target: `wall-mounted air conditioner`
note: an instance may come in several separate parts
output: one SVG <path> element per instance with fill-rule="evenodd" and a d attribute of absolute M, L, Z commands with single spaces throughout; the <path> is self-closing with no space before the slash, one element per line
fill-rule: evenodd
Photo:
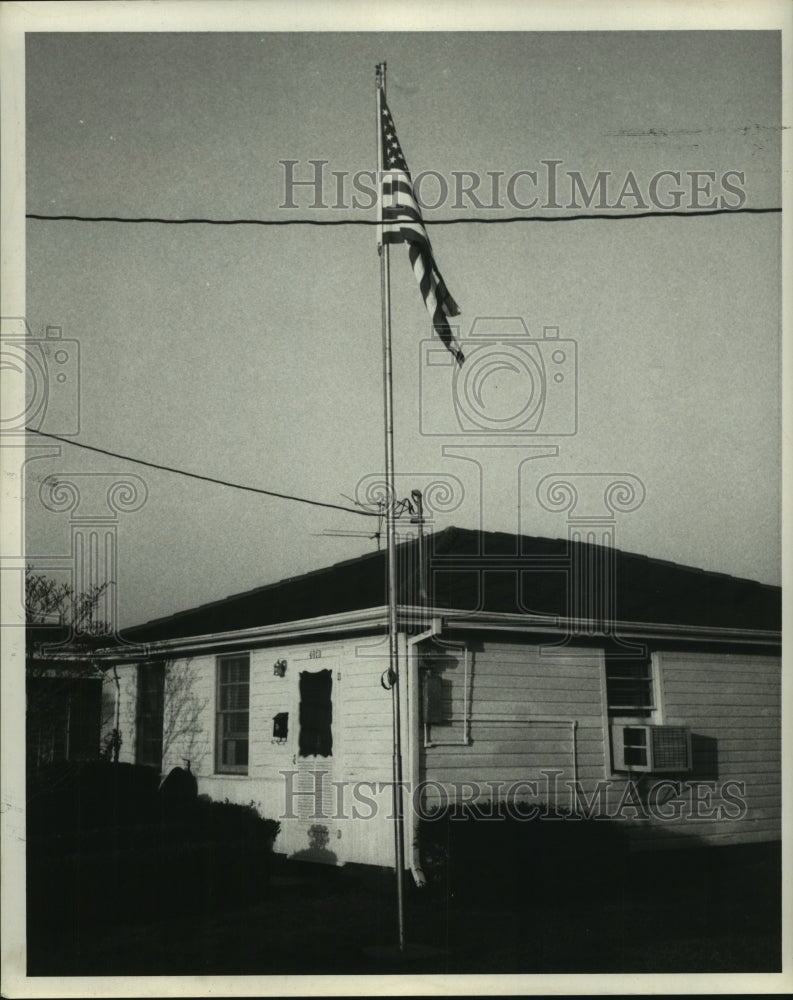
<path fill-rule="evenodd" d="M 692 763 L 690 730 L 686 727 L 662 725 L 625 724 L 611 725 L 613 764 L 614 771 L 662 773 L 691 771 Z"/>

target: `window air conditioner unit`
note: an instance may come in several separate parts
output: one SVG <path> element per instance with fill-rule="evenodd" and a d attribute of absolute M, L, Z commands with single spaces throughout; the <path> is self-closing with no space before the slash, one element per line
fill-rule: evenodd
<path fill-rule="evenodd" d="M 661 725 L 613 724 L 611 728 L 614 771 L 663 773 L 691 771 L 692 762 L 690 730 L 685 727 Z"/>

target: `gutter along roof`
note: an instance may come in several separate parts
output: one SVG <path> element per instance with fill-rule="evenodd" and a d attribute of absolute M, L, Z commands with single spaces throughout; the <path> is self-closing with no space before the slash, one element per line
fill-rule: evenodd
<path fill-rule="evenodd" d="M 638 641 L 653 640 L 658 646 L 701 649 L 751 647 L 748 652 L 773 653 L 779 650 L 780 632 L 764 630 L 718 629 L 656 624 L 615 622 L 609 635 L 582 632 L 582 620 L 564 619 L 553 620 L 543 616 L 513 615 L 483 612 L 466 612 L 434 608 L 402 606 L 400 610 L 398 626 L 410 635 L 422 631 L 433 621 L 449 631 L 483 631 L 530 635 L 547 646 L 556 646 L 553 637 L 567 637 L 574 646 L 592 645 L 600 647 L 614 639 Z M 285 644 L 311 638 L 325 640 L 333 636 L 378 633 L 385 634 L 388 622 L 388 608 L 381 608 L 236 631 L 230 631 L 103 648 L 87 657 L 101 668 L 119 662 L 137 662 L 143 659 L 198 655 Z M 86 653 L 71 654 L 67 651 L 51 655 L 52 660 L 72 660 L 84 662 Z"/>
<path fill-rule="evenodd" d="M 778 645 L 781 626 L 781 588 L 587 543 L 451 528 L 425 538 L 429 600 L 420 609 L 417 540 L 398 545 L 398 602 L 412 622 L 440 616 L 451 626 L 557 632 L 574 619 L 585 620 L 570 602 L 569 581 L 579 566 L 608 567 L 614 582 L 609 618 L 620 623 L 619 634 L 673 635 L 701 642 L 708 639 Z M 386 554 L 380 550 L 124 630 L 123 641 L 148 646 L 150 652 L 203 647 L 219 643 L 272 642 L 300 635 L 385 628 Z M 130 658 L 131 651 L 115 650 L 115 655 Z"/>

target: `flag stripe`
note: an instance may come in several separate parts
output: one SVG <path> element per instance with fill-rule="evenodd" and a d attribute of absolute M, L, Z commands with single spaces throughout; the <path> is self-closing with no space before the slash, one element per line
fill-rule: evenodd
<path fill-rule="evenodd" d="M 447 318 L 459 315 L 459 308 L 449 292 L 436 264 L 431 244 L 413 190 L 412 179 L 396 134 L 392 116 L 381 89 L 381 133 L 384 173 L 382 179 L 382 242 L 388 244 L 407 243 L 410 261 L 426 308 L 432 320 L 433 328 L 443 343 L 461 365 L 465 356 L 455 342 Z"/>

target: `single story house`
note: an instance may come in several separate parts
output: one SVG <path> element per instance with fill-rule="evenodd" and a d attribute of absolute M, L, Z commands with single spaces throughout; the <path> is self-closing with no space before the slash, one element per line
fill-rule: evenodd
<path fill-rule="evenodd" d="M 633 849 L 773 841 L 781 838 L 781 589 L 584 542 L 450 528 L 398 544 L 398 676 L 405 811 L 405 864 L 421 882 L 417 843 L 418 820 L 437 806 L 465 800 L 500 804 L 526 817 L 546 808 L 625 819 Z M 333 863 L 355 862 L 394 867 L 392 679 L 389 675 L 385 552 L 377 551 L 125 630 L 126 646 L 102 654 L 117 699 L 115 718 L 122 735 L 121 758 L 159 768 L 190 767 L 201 794 L 248 804 L 282 823 L 275 851 Z"/>

